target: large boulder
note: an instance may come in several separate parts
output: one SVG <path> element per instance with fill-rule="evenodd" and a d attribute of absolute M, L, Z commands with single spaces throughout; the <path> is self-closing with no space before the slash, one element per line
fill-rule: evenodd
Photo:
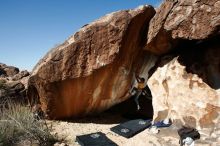
<path fill-rule="evenodd" d="M 171 118 L 177 127 L 182 125 L 191 126 L 197 128 L 201 134 L 206 135 L 206 141 L 209 143 L 213 143 L 218 138 L 220 118 L 220 46 L 219 42 L 220 38 L 220 0 L 166 0 L 157 10 L 155 15 L 150 22 L 150 24 L 147 38 L 148 38 L 144 49 L 161 56 L 154 67 L 151 69 L 150 76 L 148 83 L 150 89 L 153 97 L 153 105 L 154 113 L 153 120 L 156 121 L 162 120 L 166 118 Z"/>
<path fill-rule="evenodd" d="M 33 70 L 32 76 L 30 77 L 28 85 L 28 95 L 31 100 L 39 99 L 42 105 L 42 109 L 49 118 L 53 119 L 57 119 L 82 116 L 103 111 L 114 105 L 127 99 L 128 97 L 127 93 L 133 80 L 133 75 L 137 70 L 139 54 L 142 54 L 142 50 L 149 21 L 155 13 L 154 7 L 148 6 L 142 6 L 133 10 L 120 11 L 109 14 L 83 27 L 60 46 L 48 52 L 45 57 L 41 60 Z"/>
<path fill-rule="evenodd" d="M 198 129 L 208 137 L 217 138 L 217 133 L 220 132 L 218 128 L 220 120 L 220 46 L 219 41 L 220 37 L 217 37 L 216 39 L 196 45 L 190 48 L 183 48 L 177 53 L 178 57 L 174 57 L 171 55 L 162 57 L 160 61 L 157 64 L 156 71 L 152 75 L 148 81 L 148 84 L 151 90 L 153 97 L 154 121 L 158 121 L 166 118 L 170 118 L 178 124 L 192 126 Z"/>
<path fill-rule="evenodd" d="M 163 54 L 174 48 L 180 41 L 185 40 L 201 40 L 206 39 L 219 34 L 220 26 L 220 0 L 166 0 L 157 10 L 156 14 L 151 21 L 148 33 L 148 37 L 147 42 L 145 46 L 145 50 L 148 50 L 157 54 Z"/>

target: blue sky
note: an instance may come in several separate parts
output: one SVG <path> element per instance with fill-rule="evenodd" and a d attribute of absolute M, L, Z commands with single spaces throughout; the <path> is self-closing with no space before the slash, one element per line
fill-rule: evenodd
<path fill-rule="evenodd" d="M 124 9 L 129 9 L 134 8 L 140 5 L 147 4 L 152 5 L 156 7 L 160 4 L 162 0 L 0 0 L 0 62 L 3 63 L 19 67 L 21 69 L 26 69 L 31 71 L 34 66 L 38 61 L 39 59 L 43 57 L 46 52 L 56 45 L 61 43 L 80 28 L 82 26 L 108 13 L 119 10 Z"/>

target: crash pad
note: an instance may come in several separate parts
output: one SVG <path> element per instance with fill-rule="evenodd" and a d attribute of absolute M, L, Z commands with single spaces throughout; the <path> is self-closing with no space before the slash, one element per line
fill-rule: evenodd
<path fill-rule="evenodd" d="M 110 130 L 124 137 L 128 138 L 132 137 L 137 134 L 141 132 L 147 128 L 151 126 L 151 120 L 135 119 L 136 120 L 131 120 L 123 123 L 111 128 Z"/>
<path fill-rule="evenodd" d="M 158 128 L 162 128 L 169 127 L 173 124 L 170 122 L 166 124 L 166 123 L 163 122 L 165 121 L 159 121 L 155 123 L 151 126 L 154 126 Z"/>
<path fill-rule="evenodd" d="M 118 145 L 109 139 L 105 134 L 101 132 L 96 132 L 98 133 L 93 133 L 84 135 L 76 136 L 76 141 L 82 146 L 118 146 Z"/>

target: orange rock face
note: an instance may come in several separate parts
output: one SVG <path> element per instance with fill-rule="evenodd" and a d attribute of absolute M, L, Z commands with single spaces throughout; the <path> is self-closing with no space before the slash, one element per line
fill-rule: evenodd
<path fill-rule="evenodd" d="M 147 30 L 148 23 L 155 13 L 154 8 L 147 6 L 143 6 L 133 10 L 120 11 L 113 13 L 107 15 L 94 22 L 83 27 L 66 41 L 61 45 L 47 53 L 47 54 L 36 66 L 33 70 L 32 75 L 29 80 L 28 91 L 28 95 L 31 100 L 39 98 L 42 106 L 43 110 L 50 119 L 58 119 L 72 117 L 78 117 L 103 111 L 114 105 L 127 99 L 128 97 L 127 93 L 132 83 L 133 75 L 137 70 L 138 55 L 142 52 L 144 38 L 144 34 Z"/>

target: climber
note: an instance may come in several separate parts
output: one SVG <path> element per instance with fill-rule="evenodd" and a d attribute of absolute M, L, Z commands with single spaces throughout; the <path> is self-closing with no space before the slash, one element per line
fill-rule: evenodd
<path fill-rule="evenodd" d="M 145 98 L 146 96 L 149 100 L 149 95 L 148 91 L 146 91 L 145 83 L 145 79 L 135 75 L 136 80 L 138 84 L 137 83 L 137 87 L 133 87 L 133 88 L 130 92 L 131 95 L 135 95 L 135 98 L 134 99 L 137 106 L 137 110 L 140 110 L 140 106 L 138 100 L 141 94 L 145 95 Z"/>

